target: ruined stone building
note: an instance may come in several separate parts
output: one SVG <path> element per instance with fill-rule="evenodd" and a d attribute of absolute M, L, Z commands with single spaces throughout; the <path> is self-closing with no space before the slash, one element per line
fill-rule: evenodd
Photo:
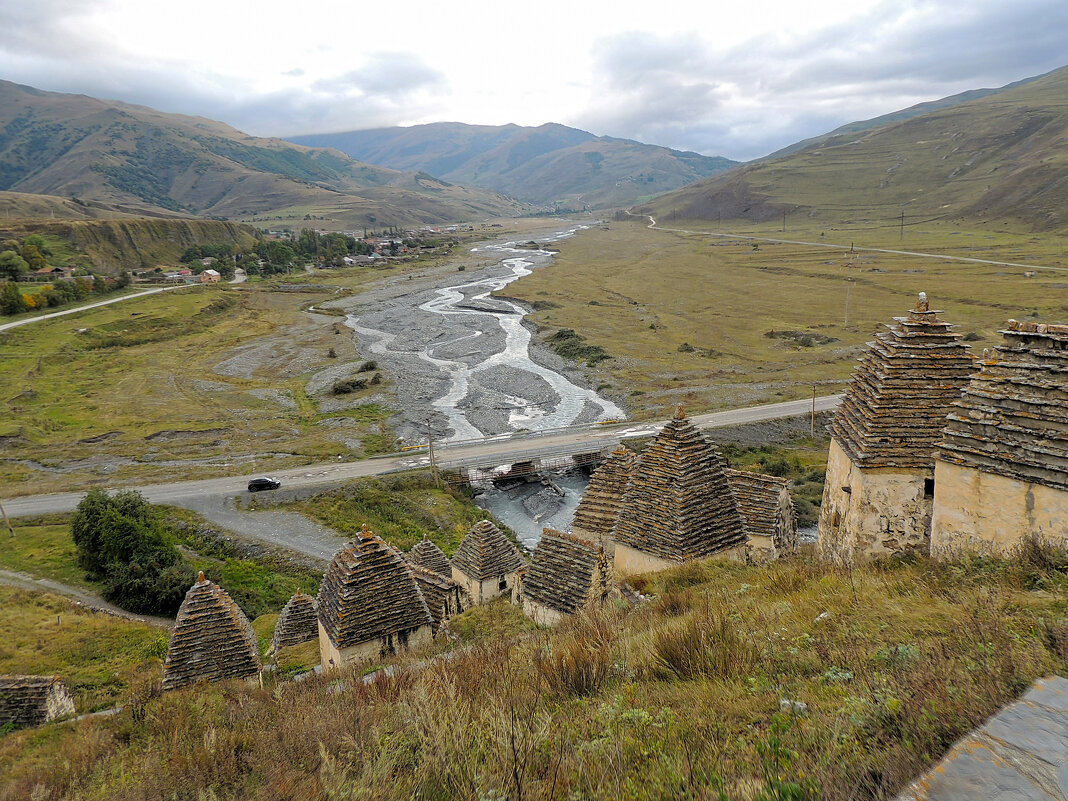
<path fill-rule="evenodd" d="M 187 592 L 177 616 L 163 669 L 163 690 L 172 690 L 203 680 L 214 680 L 257 677 L 261 668 L 257 639 L 247 617 L 222 587 L 206 579 L 200 571 L 197 581 Z"/>
<path fill-rule="evenodd" d="M 430 642 L 433 635 L 432 618 L 409 565 L 400 553 L 364 526 L 356 539 L 335 555 L 323 578 L 318 597 L 318 629 L 322 670 L 336 669 L 345 665 L 367 663 L 406 648 L 416 648 Z"/>
<path fill-rule="evenodd" d="M 274 630 L 270 653 L 277 654 L 280 649 L 314 640 L 318 638 L 317 603 L 313 597 L 302 592 L 295 593 L 282 609 Z"/>
<path fill-rule="evenodd" d="M 1068 326 L 1008 320 L 1001 345 L 984 353 L 979 372 L 972 377 L 959 401 L 950 409 L 934 470 L 934 511 L 931 535 L 931 554 L 963 549 L 1004 555 L 1013 552 L 1027 534 L 1068 545 Z"/>
<path fill-rule="evenodd" d="M 685 417 L 681 407 L 641 455 L 636 470 L 626 489 L 612 537 L 616 543 L 614 562 L 617 573 L 625 575 L 663 569 L 691 560 L 714 555 L 744 559 L 746 538 L 743 522 L 728 484 L 724 463 L 718 452 Z"/>
<path fill-rule="evenodd" d="M 618 518 L 626 488 L 635 471 L 638 461 L 638 455 L 621 444 L 593 473 L 574 514 L 571 529 L 575 536 L 603 546 L 609 554 L 614 553 L 614 544 L 610 537 Z"/>
<path fill-rule="evenodd" d="M 503 594 L 510 594 L 516 586 L 521 572 L 526 569 L 526 562 L 515 547 L 491 521 L 483 520 L 475 524 L 469 531 L 454 555 L 451 564 L 452 578 L 465 589 L 474 605 L 483 604 Z"/>
<path fill-rule="evenodd" d="M 447 577 L 452 575 L 450 562 L 442 550 L 428 538 L 425 534 L 423 539 L 412 547 L 408 555 L 409 562 Z"/>
<path fill-rule="evenodd" d="M 727 469 L 726 473 L 729 485 L 742 518 L 747 538 L 747 561 L 763 563 L 795 550 L 798 544 L 797 522 L 794 503 L 789 491 L 789 481 L 783 478 L 742 470 Z"/>
<path fill-rule="evenodd" d="M 521 597 L 524 612 L 536 622 L 543 625 L 554 625 L 564 617 L 574 613 L 589 603 L 605 603 L 612 589 L 610 565 L 603 548 L 584 539 L 546 527 L 533 555 L 530 567 L 523 578 Z"/>
<path fill-rule="evenodd" d="M 961 338 L 928 304 L 923 292 L 915 308 L 879 333 L 861 358 L 844 399 L 832 421 L 825 488 L 819 517 L 819 540 L 822 553 L 837 558 L 928 549 L 935 487 L 934 455 L 948 411 L 960 395 L 974 367 Z"/>
<path fill-rule="evenodd" d="M 75 714 L 74 702 L 61 680 L 56 676 L 10 675 L 0 675 L 0 726 L 10 724 L 17 728 L 40 725 Z"/>
<path fill-rule="evenodd" d="M 410 565 L 412 573 L 431 615 L 433 630 L 435 635 L 450 618 L 466 610 L 472 605 L 470 597 L 464 588 L 450 577 L 418 565 Z"/>

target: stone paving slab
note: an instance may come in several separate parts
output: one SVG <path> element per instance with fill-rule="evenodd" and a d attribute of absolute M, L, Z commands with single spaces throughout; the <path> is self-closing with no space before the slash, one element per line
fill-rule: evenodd
<path fill-rule="evenodd" d="M 911 783 L 895 801 L 973 801 L 979 799 L 994 801 L 1068 801 L 1068 680 L 1060 677 L 1048 677 L 1039 680 L 1017 701 L 1007 706 L 976 730 L 956 743 L 945 758 L 928 772 Z"/>

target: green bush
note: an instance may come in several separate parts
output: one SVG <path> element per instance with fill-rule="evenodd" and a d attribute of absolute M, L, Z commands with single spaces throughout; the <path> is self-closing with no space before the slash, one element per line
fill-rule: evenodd
<path fill-rule="evenodd" d="M 72 532 L 79 563 L 91 577 L 104 582 L 104 597 L 122 608 L 138 613 L 173 614 L 177 612 L 186 591 L 194 579 L 192 568 L 186 564 L 173 544 L 166 530 L 146 500 L 137 491 L 120 491 L 112 495 L 95 488 L 80 502 L 72 522 Z"/>

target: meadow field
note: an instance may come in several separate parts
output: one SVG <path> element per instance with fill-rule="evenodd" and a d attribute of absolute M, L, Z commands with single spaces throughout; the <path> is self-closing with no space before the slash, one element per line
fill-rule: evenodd
<path fill-rule="evenodd" d="M 784 234 L 771 224 L 747 226 L 720 236 L 714 223 L 657 220 L 666 230 L 649 230 L 647 219 L 627 218 L 607 223 L 562 242 L 552 264 L 507 287 L 503 294 L 521 299 L 535 308 L 529 318 L 547 339 L 562 329 L 572 329 L 592 348 L 602 348 L 611 358 L 586 367 L 587 378 L 609 396 L 620 397 L 635 418 L 661 418 L 677 403 L 701 411 L 808 397 L 843 391 L 857 356 L 883 324 L 911 309 L 920 290 L 968 339 L 976 355 L 999 341 L 998 330 L 1008 318 L 1064 319 L 1068 313 L 1068 264 L 1062 256 L 1063 239 L 1008 232 L 909 230 L 903 242 L 888 234 L 855 241 L 855 245 L 924 250 L 929 258 L 849 249 L 851 232 L 789 227 Z M 950 261 L 946 254 L 1057 267 L 1052 270 Z M 748 237 L 792 238 L 817 245 L 775 244 Z M 844 244 L 845 251 L 819 247 L 819 243 Z"/>

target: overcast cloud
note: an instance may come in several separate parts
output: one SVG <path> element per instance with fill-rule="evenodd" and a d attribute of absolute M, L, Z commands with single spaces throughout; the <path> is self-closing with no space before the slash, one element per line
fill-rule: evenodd
<path fill-rule="evenodd" d="M 450 7 L 427 0 L 399 0 L 381 20 L 350 3 L 307 0 L 297 6 L 267 0 L 254 4 L 221 0 L 190 0 L 165 6 L 134 0 L 0 0 L 0 77 L 48 90 L 81 93 L 218 119 L 255 135 L 289 135 L 449 120 L 480 124 L 560 122 L 603 134 L 740 159 L 753 158 L 841 125 L 970 89 L 1000 85 L 1068 64 L 1068 4 L 1061 0 L 876 2 L 833 0 L 784 3 L 758 0 L 732 8 L 706 2 L 572 4 L 556 0 L 521 7 L 481 0 Z"/>

